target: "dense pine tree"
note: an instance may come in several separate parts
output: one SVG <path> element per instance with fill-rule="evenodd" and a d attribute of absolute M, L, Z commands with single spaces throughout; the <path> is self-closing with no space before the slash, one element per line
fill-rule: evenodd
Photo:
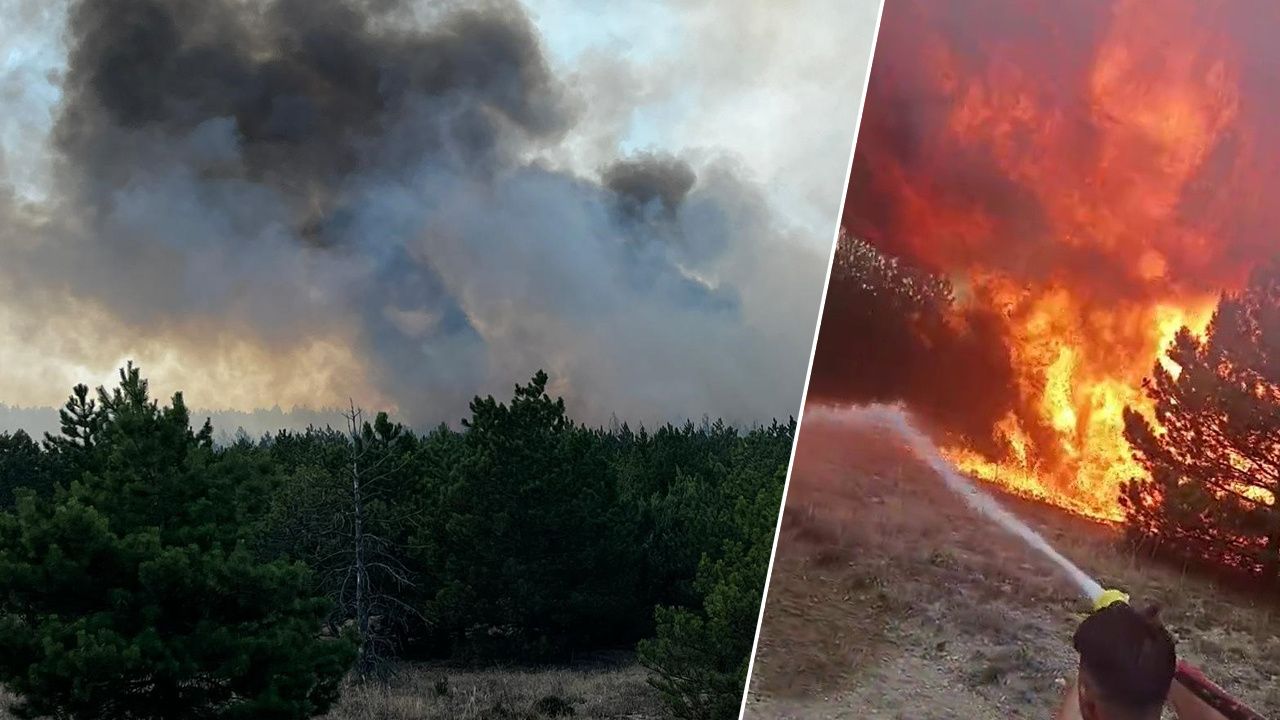
<path fill-rule="evenodd" d="M 52 486 L 56 482 L 57 472 L 53 465 L 53 460 L 25 431 L 19 430 L 13 433 L 0 433 L 0 508 L 11 509 L 15 503 L 17 490 L 27 488 L 45 497 L 52 492 Z"/>
<path fill-rule="evenodd" d="M 54 715 L 71 718 L 304 718 L 326 711 L 336 697 L 338 684 L 352 659 L 353 645 L 346 640 L 317 638 L 329 601 L 312 593 L 306 566 L 283 561 L 261 562 L 247 540 L 258 498 L 273 488 L 271 468 L 237 455 L 220 456 L 212 450 L 209 427 L 194 433 L 180 393 L 165 408 L 149 398 L 146 382 L 129 366 L 114 391 L 99 390 L 100 436 L 92 445 L 76 443 L 89 457 L 91 470 L 44 501 L 28 490 L 20 493 L 16 511 L 0 515 L 0 681 L 23 700 L 16 711 L 25 716 Z"/>
<path fill-rule="evenodd" d="M 716 467 L 720 501 L 704 505 L 711 525 L 720 529 L 718 543 L 701 557 L 694 585 L 700 600 L 692 606 L 658 607 L 656 638 L 640 642 L 639 659 L 656 674 L 651 682 L 659 690 L 671 714 L 683 720 L 728 720 L 737 716 L 744 688 L 785 479 L 785 459 L 780 451 L 794 434 L 794 424 L 756 430 L 728 455 L 728 464 Z"/>
<path fill-rule="evenodd" d="M 79 384 L 73 389 L 73 393 L 63 408 L 59 410 L 60 435 L 45 434 L 46 445 L 57 457 L 63 473 L 75 477 L 91 469 L 93 451 L 98 441 L 105 417 L 105 409 L 96 401 L 90 398 L 90 390 L 87 385 Z"/>
<path fill-rule="evenodd" d="M 527 386 L 517 387 L 509 406 L 490 397 L 473 401 L 471 418 L 465 421 L 463 452 L 440 490 L 440 523 L 427 524 L 420 544 L 429 549 L 423 561 L 438 575 L 440 588 L 432 604 L 441 621 L 454 629 L 454 643 L 470 651 L 497 652 L 549 657 L 613 634 L 609 617 L 625 616 L 636 594 L 629 577 L 618 575 L 619 563 L 636 543 L 619 512 L 614 478 L 599 434 L 577 426 L 567 415 L 563 400 L 553 400 L 544 392 L 548 377 L 540 371 Z"/>
<path fill-rule="evenodd" d="M 1122 498 L 1131 532 L 1138 538 L 1219 564 L 1234 565 L 1260 574 L 1270 582 L 1280 582 L 1280 394 L 1280 264 L 1272 263 L 1255 271 L 1242 293 L 1223 295 L 1203 340 L 1183 328 L 1166 355 L 1173 368 L 1157 363 L 1144 388 L 1155 404 L 1156 427 L 1130 408 L 1126 413 L 1126 436 L 1149 475 L 1126 484 Z"/>

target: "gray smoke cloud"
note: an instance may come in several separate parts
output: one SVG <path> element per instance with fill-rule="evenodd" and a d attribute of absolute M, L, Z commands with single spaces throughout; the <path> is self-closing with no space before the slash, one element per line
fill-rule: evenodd
<path fill-rule="evenodd" d="M 316 406 L 347 397 L 396 405 L 401 417 L 418 425 L 457 418 L 473 394 L 504 394 L 539 368 L 547 369 L 580 418 L 601 422 L 611 414 L 652 422 L 708 413 L 743 422 L 791 414 L 798 409 L 827 256 L 778 223 L 761 191 L 731 160 L 644 153 L 615 157 L 588 175 L 536 159 L 564 142 L 583 116 L 582 100 L 551 68 L 534 25 L 515 2 L 413 4 L 396 0 L 82 0 L 71 3 L 66 23 L 67 67 L 49 146 L 55 194 L 33 212 L 2 196 L 0 295 L 12 313 L 65 322 L 69 333 L 114 335 L 113 352 L 168 345 L 225 366 L 230 347 L 253 346 L 262 365 L 222 374 L 288 376 L 290 354 L 322 337 L 338 338 L 357 363 L 341 373 L 315 376 Z M 86 313 L 110 318 L 110 332 L 71 322 Z M 206 395 L 196 404 L 216 408 L 220 398 Z"/>

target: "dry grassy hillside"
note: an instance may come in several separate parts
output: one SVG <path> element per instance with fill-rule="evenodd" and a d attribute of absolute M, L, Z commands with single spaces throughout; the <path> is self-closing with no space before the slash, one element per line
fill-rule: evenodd
<path fill-rule="evenodd" d="M 1086 605 L 1054 566 L 994 525 L 975 515 L 892 438 L 808 421 L 801 431 L 745 718 L 958 718 L 1049 718 L 1075 661 L 1069 638 Z M 1280 615 L 1175 571 L 1148 566 L 1115 549 L 1113 529 L 1034 503 L 1001 496 L 1003 502 L 1088 573 L 1143 600 L 1159 602 L 1183 656 L 1200 665 L 1210 677 L 1268 716 L 1280 717 Z"/>

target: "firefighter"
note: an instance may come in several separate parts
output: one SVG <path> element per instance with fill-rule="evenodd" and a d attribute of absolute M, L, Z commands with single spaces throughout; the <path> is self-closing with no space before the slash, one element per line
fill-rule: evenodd
<path fill-rule="evenodd" d="M 1178 663 L 1174 639 L 1159 621 L 1154 607 L 1139 612 L 1123 601 L 1100 608 L 1084 620 L 1074 634 L 1073 645 L 1079 656 L 1076 678 L 1068 687 L 1058 718 L 1062 720 L 1159 720 L 1166 704 L 1170 704 L 1179 720 L 1226 720 L 1223 716 L 1173 680 Z"/>

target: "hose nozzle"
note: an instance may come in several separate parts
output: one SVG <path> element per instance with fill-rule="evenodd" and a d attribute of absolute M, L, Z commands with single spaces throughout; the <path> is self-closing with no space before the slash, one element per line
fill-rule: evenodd
<path fill-rule="evenodd" d="M 1128 594 L 1116 589 L 1105 589 L 1094 601 L 1093 611 L 1096 612 L 1117 603 L 1129 603 L 1130 598 Z"/>

